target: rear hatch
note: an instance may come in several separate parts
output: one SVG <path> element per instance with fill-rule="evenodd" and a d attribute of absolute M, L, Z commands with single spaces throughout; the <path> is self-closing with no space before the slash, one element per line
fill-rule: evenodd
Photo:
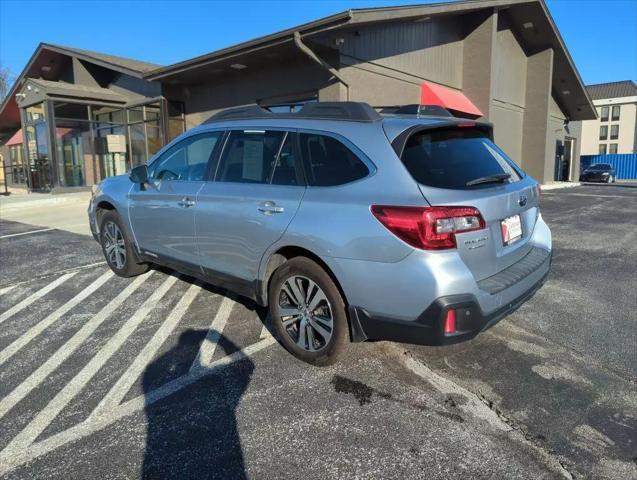
<path fill-rule="evenodd" d="M 464 206 L 478 208 L 485 222 L 485 229 L 456 234 L 457 250 L 477 281 L 490 277 L 522 259 L 532 248 L 529 243 L 538 215 L 539 190 L 536 181 L 529 177 L 491 141 L 489 129 L 462 123 L 454 126 L 414 131 L 405 141 L 401 154 L 401 160 L 412 176 L 416 180 L 425 199 L 431 206 Z"/>

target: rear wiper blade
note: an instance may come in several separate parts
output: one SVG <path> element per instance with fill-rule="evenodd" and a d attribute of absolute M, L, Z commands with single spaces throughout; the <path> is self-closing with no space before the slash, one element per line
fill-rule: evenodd
<path fill-rule="evenodd" d="M 494 183 L 498 183 L 508 179 L 512 176 L 507 173 L 501 173 L 503 174 L 498 174 L 482 177 L 466 182 L 465 186 L 473 186 L 481 184 Z"/>

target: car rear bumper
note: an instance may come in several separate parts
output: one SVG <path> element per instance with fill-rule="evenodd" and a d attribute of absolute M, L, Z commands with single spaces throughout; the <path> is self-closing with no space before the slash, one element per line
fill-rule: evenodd
<path fill-rule="evenodd" d="M 609 178 L 609 175 L 601 176 L 603 175 L 586 175 L 580 177 L 580 181 L 595 182 L 607 182 Z"/>
<path fill-rule="evenodd" d="M 376 340 L 386 340 L 404 343 L 431 345 L 447 345 L 469 340 L 494 325 L 500 320 L 513 312 L 534 295 L 544 283 L 549 274 L 552 257 L 550 252 L 545 259 L 525 280 L 531 282 L 523 292 L 491 312 L 484 313 L 475 295 L 471 294 L 450 295 L 437 298 L 418 318 L 410 321 L 387 318 L 371 314 L 362 307 L 350 306 L 349 313 L 353 341 Z M 444 334 L 444 323 L 447 311 L 451 309 L 456 310 L 456 329 L 454 333 Z M 526 283 L 523 279 L 520 283 Z"/>

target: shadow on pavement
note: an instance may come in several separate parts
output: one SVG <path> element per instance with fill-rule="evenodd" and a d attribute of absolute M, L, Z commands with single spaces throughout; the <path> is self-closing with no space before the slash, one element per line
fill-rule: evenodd
<path fill-rule="evenodd" d="M 162 401 L 148 406 L 145 411 L 148 424 L 146 446 L 141 476 L 145 479 L 193 478 L 202 479 L 246 479 L 240 436 L 237 427 L 236 410 L 242 396 L 250 382 L 254 367 L 252 360 L 247 357 L 216 374 L 205 378 Z M 177 345 L 150 364 L 144 372 L 143 381 L 144 394 L 148 394 L 156 388 L 156 378 L 165 375 L 165 369 L 175 367 L 199 345 L 207 334 L 208 330 L 187 330 L 180 337 Z M 227 354 L 240 349 L 223 335 L 217 346 Z"/>

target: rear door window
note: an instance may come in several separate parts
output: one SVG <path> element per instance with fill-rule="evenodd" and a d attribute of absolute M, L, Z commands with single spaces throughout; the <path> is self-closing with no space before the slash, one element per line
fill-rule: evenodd
<path fill-rule="evenodd" d="M 369 168 L 348 147 L 338 140 L 330 136 L 312 133 L 299 133 L 300 148 L 308 184 L 312 186 L 332 186 L 345 184 L 363 178 L 369 174 Z"/>
<path fill-rule="evenodd" d="M 481 130 L 466 128 L 427 130 L 413 134 L 406 143 L 401 159 L 409 172 L 418 183 L 433 187 L 451 189 L 462 189 L 491 187 L 497 183 L 508 183 L 520 180 L 524 174 L 505 153 L 500 150 Z M 475 183 L 476 180 L 489 178 L 488 177 L 498 178 L 498 180 Z"/>
<path fill-rule="evenodd" d="M 231 131 L 217 170 L 216 181 L 221 182 L 264 184 L 291 186 L 305 186 L 302 168 L 297 158 L 297 150 L 295 146 L 296 133 L 283 131 L 251 130 Z"/>
<path fill-rule="evenodd" d="M 269 183 L 273 169 L 283 141 L 286 135 L 284 131 L 244 130 L 240 131 L 232 131 L 227 141 L 223 156 L 219 164 L 217 171 L 216 181 L 227 182 L 264 184 Z"/>

